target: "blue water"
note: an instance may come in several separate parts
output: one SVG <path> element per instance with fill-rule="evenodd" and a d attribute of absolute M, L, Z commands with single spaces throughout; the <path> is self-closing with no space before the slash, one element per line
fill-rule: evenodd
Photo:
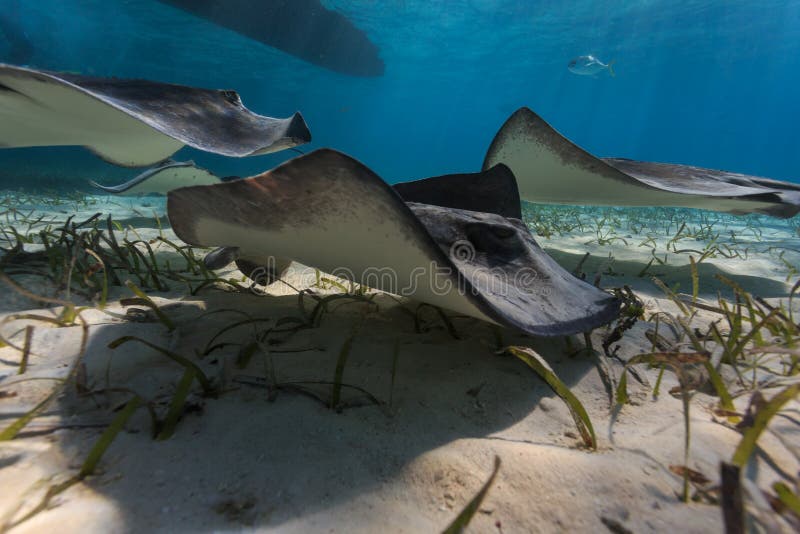
<path fill-rule="evenodd" d="M 800 1 L 796 0 L 642 0 L 638 1 L 476 0 L 365 0 L 323 2 L 347 15 L 378 44 L 387 70 L 382 78 L 359 78 L 328 71 L 152 0 L 0 0 L 0 7 L 18 9 L 18 22 L 37 49 L 30 62 L 35 67 L 106 76 L 135 77 L 240 91 L 245 105 L 257 113 L 282 117 L 300 109 L 310 125 L 315 140 L 309 148 L 328 146 L 350 153 L 391 182 L 447 173 L 478 170 L 490 141 L 503 121 L 518 107 L 528 105 L 575 142 L 596 154 L 700 165 L 800 182 L 800 138 L 797 134 L 800 76 Z M 49 150 L 22 150 L 0 151 L 0 164 L 62 166 L 67 177 L 71 168 L 115 172 L 81 150 Z M 296 154 L 292 152 L 237 161 L 186 150 L 176 157 L 189 157 L 219 173 L 245 175 L 260 172 Z M 570 58 L 591 53 L 605 61 L 615 60 L 616 76 L 581 77 L 566 70 Z M 0 41 L 0 62 L 7 56 L 8 44 Z"/>

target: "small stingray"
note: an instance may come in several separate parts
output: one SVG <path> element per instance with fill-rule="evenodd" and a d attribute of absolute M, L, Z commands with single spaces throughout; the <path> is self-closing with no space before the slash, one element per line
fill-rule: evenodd
<path fill-rule="evenodd" d="M 177 162 L 170 160 L 143 172 L 132 179 L 122 184 L 114 186 L 105 186 L 90 180 L 90 184 L 110 194 L 129 196 L 138 195 L 155 194 L 166 195 L 168 191 L 181 187 L 196 185 L 208 185 L 221 182 L 220 178 L 207 170 L 196 166 L 193 161 Z"/>
<path fill-rule="evenodd" d="M 484 161 L 484 169 L 503 162 L 512 170 L 519 184 L 521 196 L 526 200 L 543 203 L 621 206 L 671 206 L 699 208 L 736 214 L 757 213 L 786 218 L 791 217 L 800 211 L 800 185 L 787 182 L 683 165 L 642 162 L 624 159 L 598 158 L 571 142 L 528 108 L 521 108 L 508 119 L 494 138 Z"/>
<path fill-rule="evenodd" d="M 84 146 L 102 158 L 114 164 L 135 167 L 159 163 L 184 146 L 222 155 L 240 157 L 265 154 L 293 147 L 310 141 L 311 137 L 305 121 L 298 112 L 288 119 L 278 119 L 257 115 L 245 108 L 236 92 L 227 90 L 211 90 L 151 81 L 88 77 L 72 74 L 50 72 L 0 64 L 0 147 L 56 146 L 73 145 Z"/>
<path fill-rule="evenodd" d="M 384 72 L 384 63 L 379 56 L 378 48 L 367 35 L 342 14 L 326 7 L 318 0 L 159 0 L 265 44 L 276 48 L 316 65 L 341 73 L 359 76 L 381 76 Z"/>
<path fill-rule="evenodd" d="M 539 247 L 522 221 L 497 214 L 491 205 L 483 212 L 406 201 L 370 169 L 354 159 L 333 150 L 323 149 L 295 159 L 256 177 L 210 185 L 187 187 L 168 192 L 168 217 L 177 236 L 191 245 L 224 247 L 207 261 L 215 266 L 236 257 L 258 265 L 272 264 L 277 273 L 288 258 L 367 286 L 408 297 L 460 313 L 539 336 L 566 335 L 586 331 L 613 320 L 620 304 L 614 297 L 566 272 Z M 463 175 L 467 181 L 497 181 L 497 191 L 507 187 L 509 174 L 502 166 L 477 176 Z M 426 190 L 437 191 L 448 176 L 414 184 L 417 199 L 427 196 Z"/>

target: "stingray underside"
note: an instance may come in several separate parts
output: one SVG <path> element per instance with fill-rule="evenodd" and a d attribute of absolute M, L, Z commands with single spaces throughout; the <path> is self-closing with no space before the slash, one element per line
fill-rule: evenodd
<path fill-rule="evenodd" d="M 240 157 L 263 154 L 289 148 L 310 141 L 310 131 L 299 112 L 290 118 L 278 119 L 257 115 L 246 109 L 235 91 L 204 89 L 144 80 L 131 80 L 90 77 L 72 74 L 50 72 L 0 64 L 0 147 L 55 146 L 77 145 L 86 147 L 107 161 L 124 166 L 147 166 L 163 161 L 184 146 L 227 156 Z"/>
<path fill-rule="evenodd" d="M 350 157 L 331 150 L 319 150 L 290 161 L 260 176 L 215 185 L 190 187 L 171 191 L 168 196 L 168 215 L 175 233 L 187 243 L 202 246 L 236 247 L 239 256 L 262 264 L 270 257 L 288 258 L 355 282 L 536 335 L 564 335 L 586 331 L 613 320 L 619 305 L 614 297 L 568 274 L 540 249 L 522 222 L 498 215 L 416 203 L 407 203 L 372 171 Z"/>
<path fill-rule="evenodd" d="M 510 117 L 495 136 L 484 161 L 484 170 L 502 162 L 507 165 L 517 178 L 522 198 L 533 202 L 564 204 L 623 206 L 669 206 L 698 208 L 737 214 L 758 213 L 788 218 L 800 211 L 800 194 L 795 184 L 762 178 L 683 165 L 662 164 L 596 157 L 564 137 L 530 109 L 522 107 Z"/>
<path fill-rule="evenodd" d="M 209 185 L 221 182 L 220 178 L 209 171 L 197 166 L 192 161 L 182 162 L 168 161 L 143 172 L 128 181 L 118 185 L 108 186 L 100 184 L 90 180 L 91 185 L 109 194 L 128 196 L 139 195 L 166 195 L 170 190 L 195 185 Z"/>

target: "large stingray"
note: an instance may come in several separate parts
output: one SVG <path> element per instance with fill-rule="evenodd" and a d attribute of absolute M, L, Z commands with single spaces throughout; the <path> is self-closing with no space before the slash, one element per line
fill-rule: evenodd
<path fill-rule="evenodd" d="M 496 214 L 511 218 L 522 219 L 520 199 L 515 177 L 507 167 L 501 164 L 483 172 L 447 175 L 400 183 L 391 186 L 405 201 Z M 248 275 L 255 272 L 254 281 L 263 284 L 271 283 L 280 278 L 290 265 L 291 261 L 285 258 L 273 259 L 266 265 L 259 265 L 242 257 L 238 247 L 219 247 L 205 256 L 204 263 L 208 269 L 220 269 L 234 262 L 241 271 Z M 167 191 L 177 188 L 179 182 L 173 178 L 163 181 Z M 156 177 L 145 177 L 140 183 L 143 188 L 154 189 L 146 183 L 152 179 L 163 182 Z"/>
<path fill-rule="evenodd" d="M 72 74 L 50 72 L 0 64 L 0 147 L 75 145 L 85 146 L 107 161 L 123 166 L 144 166 L 158 163 L 186 145 L 205 151 L 230 156 L 240 157 L 270 153 L 309 142 L 311 137 L 305 122 L 299 112 L 287 119 L 278 119 L 257 115 L 246 109 L 235 91 L 203 89 L 143 80 L 89 77 Z"/>
<path fill-rule="evenodd" d="M 642 162 L 624 159 L 595 157 L 563 136 L 529 108 L 521 108 L 508 119 L 494 138 L 484 161 L 484 169 L 502 162 L 509 166 L 518 180 L 522 197 L 530 201 L 546 203 L 628 206 L 676 206 L 700 208 L 737 214 L 759 213 L 780 217 L 791 217 L 800 211 L 800 184 L 796 184 L 740 174 L 683 165 Z"/>
<path fill-rule="evenodd" d="M 328 9 L 318 0 L 159 0 L 253 39 L 293 55 L 311 63 L 340 73 L 362 76 L 381 76 L 384 72 L 384 63 L 380 58 L 377 46 L 369 40 L 368 36 L 341 13 Z"/>
<path fill-rule="evenodd" d="M 137 195 L 155 194 L 166 195 L 170 190 L 191 185 L 208 185 L 218 183 L 222 180 L 209 171 L 196 166 L 193 161 L 179 162 L 170 160 L 143 172 L 125 183 L 113 186 L 105 186 L 90 180 L 91 185 L 109 194 L 130 196 Z"/>
<path fill-rule="evenodd" d="M 271 257 L 293 260 L 378 289 L 410 297 L 460 313 L 541 336 L 570 334 L 589 330 L 613 319 L 619 305 L 614 297 L 568 274 L 537 245 L 522 221 L 492 212 L 492 201 L 487 201 L 483 212 L 406 201 L 377 175 L 353 158 L 325 148 L 290 161 L 260 176 L 212 185 L 187 187 L 168 192 L 168 215 L 174 231 L 184 242 L 201 246 L 222 246 L 211 261 L 220 264 L 237 256 L 255 265 L 268 264 Z M 498 199 L 516 190 L 507 168 L 500 167 L 483 173 L 482 180 L 497 182 Z M 434 198 L 444 177 L 414 184 L 416 200 Z"/>
<path fill-rule="evenodd" d="M 482 173 L 454 174 L 395 184 L 391 186 L 405 201 L 432 204 L 439 206 L 494 213 L 518 219 L 522 218 L 520 199 L 515 177 L 505 165 L 498 165 Z M 107 193 L 118 195 L 165 194 L 172 190 L 193 185 L 208 185 L 241 178 L 233 176 L 221 178 L 202 168 L 196 166 L 193 161 L 179 162 L 169 160 L 143 172 L 124 183 L 110 186 L 102 185 L 90 180 L 90 184 Z"/>

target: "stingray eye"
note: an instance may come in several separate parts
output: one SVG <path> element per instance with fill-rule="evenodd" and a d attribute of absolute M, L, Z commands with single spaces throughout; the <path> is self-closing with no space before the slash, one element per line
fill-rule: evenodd
<path fill-rule="evenodd" d="M 514 236 L 516 232 L 511 228 L 506 227 L 502 226 L 491 226 L 490 229 L 491 233 L 496 237 L 502 239 L 507 239 Z"/>
<path fill-rule="evenodd" d="M 516 237 L 516 232 L 513 228 L 503 225 L 482 223 L 471 225 L 467 230 L 466 235 L 469 241 L 475 245 L 476 249 L 485 251 L 494 249 L 498 247 L 504 248 L 509 246 L 513 246 L 516 240 L 511 238 Z"/>
<path fill-rule="evenodd" d="M 525 247 L 518 233 L 514 227 L 508 225 L 485 222 L 472 224 L 466 227 L 465 236 L 474 249 L 476 253 L 487 255 L 495 261 L 508 261 L 524 253 Z"/>

